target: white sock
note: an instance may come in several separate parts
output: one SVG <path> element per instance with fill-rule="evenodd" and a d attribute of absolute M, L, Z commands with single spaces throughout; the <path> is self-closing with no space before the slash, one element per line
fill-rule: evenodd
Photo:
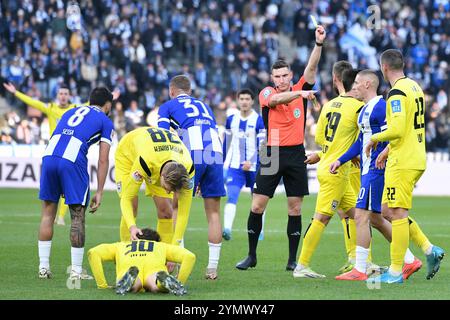
<path fill-rule="evenodd" d="M 224 208 L 224 229 L 229 229 L 231 232 L 236 212 L 236 204 L 230 203 L 226 203 L 225 207 Z"/>
<path fill-rule="evenodd" d="M 410 251 L 408 247 L 407 250 L 405 254 L 404 260 L 404 264 L 405 263 L 409 264 L 414 262 L 415 257 L 411 251 Z"/>
<path fill-rule="evenodd" d="M 425 250 L 424 254 L 425 252 L 425 255 L 430 255 L 432 252 L 433 245 L 431 245 Z"/>
<path fill-rule="evenodd" d="M 39 241 L 38 239 L 38 244 L 39 264 L 39 269 L 43 268 L 50 269 L 50 265 L 49 263 L 51 248 L 52 241 Z"/>
<path fill-rule="evenodd" d="M 74 271 L 80 274 L 82 273 L 82 268 L 84 252 L 84 247 L 82 248 L 77 248 L 71 247 L 71 253 L 72 267 L 72 271 Z"/>
<path fill-rule="evenodd" d="M 369 250 L 370 249 L 359 246 L 356 246 L 356 258 L 355 267 L 359 272 L 366 273 L 367 269 L 367 259 L 369 254 Z"/>
<path fill-rule="evenodd" d="M 218 265 L 219 259 L 220 257 L 221 243 L 216 244 L 209 242 L 208 241 L 209 251 L 209 260 L 208 267 L 206 268 L 216 269 Z"/>

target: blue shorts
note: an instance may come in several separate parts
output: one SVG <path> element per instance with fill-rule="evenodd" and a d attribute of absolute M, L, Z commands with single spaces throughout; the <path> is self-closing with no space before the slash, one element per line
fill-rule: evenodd
<path fill-rule="evenodd" d="M 249 188 L 253 191 L 253 187 L 255 183 L 256 177 L 256 171 L 246 171 L 239 169 L 229 168 L 227 172 L 227 176 L 226 181 L 227 186 L 235 186 L 241 188 L 245 185 L 245 186 Z"/>
<path fill-rule="evenodd" d="M 223 164 L 195 164 L 195 174 L 194 195 L 198 186 L 200 186 L 201 192 L 203 198 L 222 197 L 226 195 L 224 184 L 223 171 Z"/>
<path fill-rule="evenodd" d="M 76 204 L 87 206 L 89 202 L 89 176 L 87 170 L 77 165 L 66 159 L 53 156 L 45 156 L 42 161 L 42 170 L 40 180 L 40 184 L 39 199 L 57 203 L 62 195 L 65 197 L 65 203 L 69 205 Z"/>
<path fill-rule="evenodd" d="M 356 204 L 356 208 L 358 208 L 371 211 L 375 213 L 381 213 L 381 205 L 383 193 L 384 185 L 384 174 L 373 174 L 369 173 L 361 176 L 361 185 L 360 190 Z"/>

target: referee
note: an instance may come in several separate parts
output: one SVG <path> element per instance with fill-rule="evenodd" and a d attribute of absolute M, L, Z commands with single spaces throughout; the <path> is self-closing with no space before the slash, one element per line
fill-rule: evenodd
<path fill-rule="evenodd" d="M 285 61 L 279 60 L 274 63 L 271 69 L 271 78 L 275 86 L 264 88 L 258 96 L 267 133 L 267 154 L 271 163 L 266 163 L 261 159 L 255 183 L 251 209 L 247 222 L 249 247 L 248 257 L 236 264 L 236 268 L 242 270 L 257 266 L 256 250 L 258 242 L 258 238 L 262 228 L 262 215 L 279 182 L 283 178 L 285 188 L 288 201 L 288 218 L 287 233 L 289 241 L 289 257 L 286 270 L 291 271 L 296 267 L 296 259 L 301 233 L 301 206 L 304 196 L 309 194 L 307 173 L 305 161 L 304 137 L 307 106 L 307 100 L 314 99 L 313 91 L 305 91 L 312 89 L 315 82 L 315 76 L 322 49 L 323 42 L 326 36 L 325 28 L 318 26 L 315 31 L 316 43 L 302 77 L 295 85 L 290 85 L 293 75 L 289 65 Z"/>

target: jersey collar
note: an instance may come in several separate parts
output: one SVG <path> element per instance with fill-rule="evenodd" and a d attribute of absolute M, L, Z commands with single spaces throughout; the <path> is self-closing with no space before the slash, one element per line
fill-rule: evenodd
<path fill-rule="evenodd" d="M 403 79 L 406 79 L 407 77 L 408 76 L 404 76 L 396 80 L 392 86 L 393 88 L 395 86 L 397 82 Z"/>

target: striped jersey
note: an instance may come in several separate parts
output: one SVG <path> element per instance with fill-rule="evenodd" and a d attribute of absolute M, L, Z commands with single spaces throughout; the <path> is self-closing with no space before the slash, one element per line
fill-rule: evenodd
<path fill-rule="evenodd" d="M 68 160 L 83 168 L 87 168 L 87 154 L 90 146 L 100 141 L 112 144 L 113 128 L 113 123 L 100 108 L 93 106 L 84 106 L 72 109 L 64 113 L 57 125 L 43 155 L 63 158 Z"/>
<path fill-rule="evenodd" d="M 249 116 L 245 118 L 239 113 L 232 115 L 227 118 L 224 145 L 224 153 L 225 163 L 229 164 L 229 168 L 240 169 L 244 161 L 248 161 L 252 163 L 250 171 L 256 171 L 256 166 L 258 159 L 258 152 L 260 142 L 265 139 L 265 129 L 263 119 L 256 111 L 252 110 Z"/>
<path fill-rule="evenodd" d="M 365 104 L 360 113 L 358 119 L 358 124 L 360 131 L 358 138 L 345 154 L 339 158 L 340 163 L 345 163 L 355 157 L 359 154 L 361 159 L 361 175 L 364 175 L 370 172 L 371 173 L 384 174 L 384 169 L 378 169 L 375 167 L 375 163 L 378 156 L 385 148 L 387 146 L 387 142 L 378 143 L 376 149 L 371 152 L 370 157 L 366 157 L 365 150 L 366 146 L 374 134 L 384 131 L 387 127 L 386 120 L 386 102 L 382 96 L 376 96 Z"/>
<path fill-rule="evenodd" d="M 169 130 L 171 127 L 177 131 L 183 142 L 190 151 L 199 150 L 222 153 L 222 144 L 219 138 L 217 125 L 211 108 L 203 102 L 185 94 L 183 94 L 161 105 L 158 111 L 158 127 Z"/>

